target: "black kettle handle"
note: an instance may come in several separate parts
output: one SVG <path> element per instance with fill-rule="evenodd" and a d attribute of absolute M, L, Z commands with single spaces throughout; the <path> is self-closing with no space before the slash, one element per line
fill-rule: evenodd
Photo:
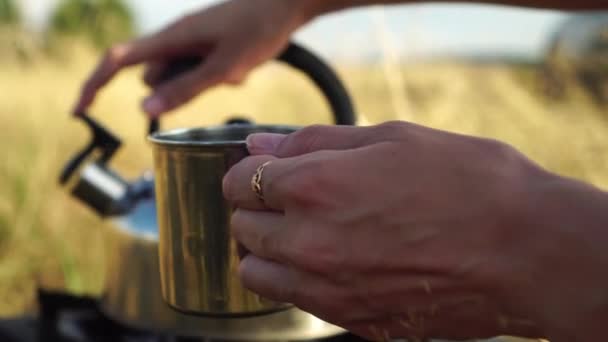
<path fill-rule="evenodd" d="M 310 51 L 297 44 L 292 42 L 287 47 L 284 51 L 275 58 L 277 60 L 287 64 L 295 69 L 299 70 L 312 80 L 322 93 L 328 102 L 332 111 L 335 125 L 354 125 L 356 122 L 356 116 L 352 100 L 346 88 L 340 79 L 331 67 L 320 58 Z M 191 69 L 196 67 L 201 64 L 204 58 L 197 56 L 187 56 L 173 60 L 161 78 L 161 82 L 165 82 L 170 80 Z M 159 122 L 157 118 L 150 121 L 149 130 L 150 134 L 159 130 Z"/>
<path fill-rule="evenodd" d="M 121 145 L 121 140 L 100 124 L 85 113 L 81 113 L 78 117 L 84 121 L 91 132 L 91 139 L 87 146 L 79 152 L 65 165 L 60 176 L 60 183 L 65 184 L 71 176 L 85 159 L 97 149 L 100 151 L 100 155 L 97 161 L 103 164 L 110 160 L 111 158 Z"/>

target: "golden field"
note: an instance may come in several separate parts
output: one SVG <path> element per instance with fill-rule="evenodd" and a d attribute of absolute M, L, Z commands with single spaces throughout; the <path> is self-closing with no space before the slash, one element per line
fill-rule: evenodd
<path fill-rule="evenodd" d="M 81 82 L 96 62 L 95 54 L 74 45 L 64 52 L 65 57 L 52 60 L 37 56 L 28 65 L 10 60 L 0 62 L 0 232 L 0 316 L 20 314 L 30 309 L 36 285 L 63 288 L 76 293 L 100 293 L 103 277 L 103 222 L 69 197 L 57 182 L 61 167 L 72 154 L 86 143 L 89 134 L 82 124 L 70 118 L 69 111 Z M 573 86 L 572 96 L 565 102 L 550 101 L 539 95 L 534 68 L 499 64 L 478 65 L 461 62 L 434 62 L 385 67 L 380 65 L 358 66 L 338 65 L 339 72 L 351 91 L 358 110 L 364 117 L 361 123 L 370 124 L 396 119 L 408 120 L 442 129 L 496 138 L 510 143 L 547 168 L 562 174 L 586 180 L 608 189 L 608 113 L 594 106 L 590 100 Z M 281 66 L 269 65 L 255 72 L 243 86 L 219 88 L 209 92 L 165 120 L 164 127 L 193 126 L 220 124 L 232 114 L 246 114 L 260 122 L 300 124 L 330 123 L 329 113 L 320 97 L 304 78 Z M 101 93 L 91 113 L 122 137 L 125 144 L 112 166 L 133 178 L 151 165 L 151 154 L 144 139 L 145 119 L 139 109 L 139 101 L 147 94 L 139 79 L 142 69 L 134 68 L 122 74 Z"/>

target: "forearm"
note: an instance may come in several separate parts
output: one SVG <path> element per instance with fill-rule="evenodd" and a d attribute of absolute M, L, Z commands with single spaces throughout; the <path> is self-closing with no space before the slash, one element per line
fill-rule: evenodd
<path fill-rule="evenodd" d="M 401 3 L 405 4 L 442 2 L 440 3 L 467 3 L 494 4 L 525 7 L 567 10 L 583 10 L 608 9 L 608 2 L 604 0 L 582 0 L 578 1 L 564 0 L 470 0 L 462 0 L 458 1 L 448 0 L 441 1 L 427 0 L 302 0 L 309 3 L 311 11 L 315 16 L 352 7 L 364 6 L 378 4 L 397 4 Z"/>

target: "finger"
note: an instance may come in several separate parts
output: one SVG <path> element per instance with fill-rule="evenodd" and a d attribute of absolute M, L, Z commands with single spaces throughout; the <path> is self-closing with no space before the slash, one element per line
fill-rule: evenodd
<path fill-rule="evenodd" d="M 337 317 L 348 321 L 370 319 L 370 314 L 361 306 L 357 305 L 356 299 L 350 295 L 348 291 L 335 285 L 324 278 L 313 273 L 306 272 L 277 262 L 263 259 L 250 254 L 241 261 L 239 268 L 239 275 L 244 286 L 266 298 L 280 302 L 292 303 L 301 309 L 321 318 L 331 317 L 335 323 Z"/>
<path fill-rule="evenodd" d="M 296 203 L 301 207 L 311 204 L 315 197 L 311 189 L 315 185 L 315 176 L 319 173 L 311 173 L 310 170 L 318 170 L 318 165 L 324 161 L 316 155 L 305 158 L 290 158 L 278 159 L 272 156 L 251 156 L 243 160 L 232 167 L 224 178 L 223 184 L 224 196 L 238 208 L 253 210 L 267 210 L 284 211 L 287 205 Z M 252 187 L 252 178 L 259 172 L 259 179 L 257 183 L 261 188 L 262 199 L 260 199 Z M 299 177 L 303 172 L 306 177 Z"/>
<path fill-rule="evenodd" d="M 288 135 L 287 134 L 269 133 L 256 133 L 248 136 L 246 140 L 248 150 L 251 155 L 273 155 L 277 152 L 277 148 Z"/>
<path fill-rule="evenodd" d="M 245 247 L 250 252 L 259 257 L 271 260 L 281 260 L 283 256 L 283 251 L 287 244 L 281 241 L 282 236 L 281 232 L 285 230 L 285 218 L 282 213 L 265 211 L 253 211 L 242 209 L 236 209 L 231 218 L 231 231 L 235 239 Z"/>
<path fill-rule="evenodd" d="M 109 49 L 83 87 L 73 111 L 78 114 L 85 110 L 93 101 L 99 89 L 106 84 L 123 68 L 149 60 L 165 59 L 182 54 L 195 48 L 194 41 L 198 36 L 193 35 L 185 19 L 183 19 L 170 26 L 166 29 L 152 35 L 143 37 L 126 43 L 115 46 Z M 209 44 L 204 44 L 204 42 L 199 42 L 196 46 L 196 50 L 200 53 L 209 49 Z"/>
<path fill-rule="evenodd" d="M 272 261 L 263 259 L 249 253 L 241 262 L 239 266 L 239 276 L 244 286 L 249 289 L 266 298 L 282 302 L 288 302 L 292 303 L 295 299 L 295 294 L 298 284 L 296 272 L 292 269 L 279 263 Z"/>
<path fill-rule="evenodd" d="M 74 115 L 79 115 L 89 107 L 94 100 L 95 97 L 98 90 L 106 84 L 124 65 L 124 58 L 131 50 L 131 44 L 126 44 L 111 49 L 106 53 L 82 87 L 81 92 L 73 111 Z"/>
<path fill-rule="evenodd" d="M 267 154 L 274 155 L 278 157 L 287 157 L 300 155 L 323 149 L 338 150 L 355 148 L 361 145 L 360 139 L 356 137 L 361 137 L 366 128 L 350 126 L 328 126 L 314 125 L 299 130 L 291 134 L 287 135 L 264 133 L 251 134 L 247 139 L 247 145 L 251 154 Z"/>
<path fill-rule="evenodd" d="M 398 131 L 397 126 L 402 126 L 407 124 L 390 123 L 374 126 L 363 127 L 347 126 L 329 126 L 317 125 L 306 127 L 288 135 L 283 135 L 263 133 L 253 134 L 247 138 L 247 143 L 250 153 L 255 155 L 262 154 L 273 155 L 282 158 L 296 156 L 322 150 L 339 150 L 352 149 L 384 141 L 388 141 L 403 138 L 403 131 Z"/>
<path fill-rule="evenodd" d="M 82 88 L 81 93 L 74 110 L 75 113 L 79 113 L 86 109 L 93 101 L 98 90 L 110 81 L 122 68 L 156 57 L 162 52 L 165 45 L 163 41 L 157 39 L 157 36 L 149 36 L 110 48 L 101 60 Z"/>
<path fill-rule="evenodd" d="M 154 61 L 149 63 L 144 73 L 143 80 L 146 85 L 151 88 L 157 87 L 161 83 L 161 78 L 167 67 L 167 63 L 163 61 Z"/>
<path fill-rule="evenodd" d="M 143 105 L 143 109 L 149 116 L 154 118 L 185 104 L 202 92 L 221 83 L 240 83 L 249 70 L 241 61 L 242 56 L 241 52 L 235 50 L 235 44 L 225 43 L 216 50 L 212 52 L 201 65 L 192 71 L 180 76 L 157 87 L 152 95 L 145 99 Z"/>
<path fill-rule="evenodd" d="M 253 210 L 266 210 L 270 209 L 280 211 L 284 209 L 283 197 L 281 194 L 281 190 L 273 189 L 272 183 L 281 178 L 280 174 L 287 172 L 291 169 L 288 159 L 280 160 L 271 156 L 252 156 L 244 159 L 231 168 L 224 178 L 223 183 L 223 189 L 225 198 L 231 202 L 238 208 Z M 269 161 L 271 162 L 263 168 L 259 182 L 262 188 L 263 201 L 258 198 L 251 185 L 252 179 L 259 167 Z"/>

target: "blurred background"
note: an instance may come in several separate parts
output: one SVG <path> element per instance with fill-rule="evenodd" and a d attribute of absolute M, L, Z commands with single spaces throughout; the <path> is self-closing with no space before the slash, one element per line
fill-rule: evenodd
<path fill-rule="evenodd" d="M 570 14 L 552 11 L 526 10 L 495 6 L 429 5 L 370 7 L 322 17 L 299 32 L 295 38 L 327 59 L 336 68 L 354 97 L 362 126 L 399 118 L 446 130 L 496 138 L 508 142 L 550 170 L 608 188 L 608 13 Z M 214 1 L 194 0 L 0 0 L 0 201 L 0 316 L 18 315 L 31 309 L 36 286 L 64 289 L 77 294 L 97 294 L 102 288 L 104 259 L 103 240 L 104 223 L 58 186 L 57 177 L 67 158 L 87 143 L 88 130 L 68 114 L 81 85 L 104 49 L 116 42 L 154 31 L 191 10 L 207 6 Z M 163 127 L 215 125 L 236 114 L 262 122 L 298 124 L 330 123 L 329 110 L 313 87 L 300 75 L 272 62 L 255 71 L 241 87 L 217 87 L 164 120 Z M 113 166 L 134 178 L 151 166 L 151 152 L 145 141 L 145 120 L 138 105 L 147 92 L 140 82 L 141 68 L 135 67 L 123 73 L 101 93 L 91 112 L 126 141 Z"/>

